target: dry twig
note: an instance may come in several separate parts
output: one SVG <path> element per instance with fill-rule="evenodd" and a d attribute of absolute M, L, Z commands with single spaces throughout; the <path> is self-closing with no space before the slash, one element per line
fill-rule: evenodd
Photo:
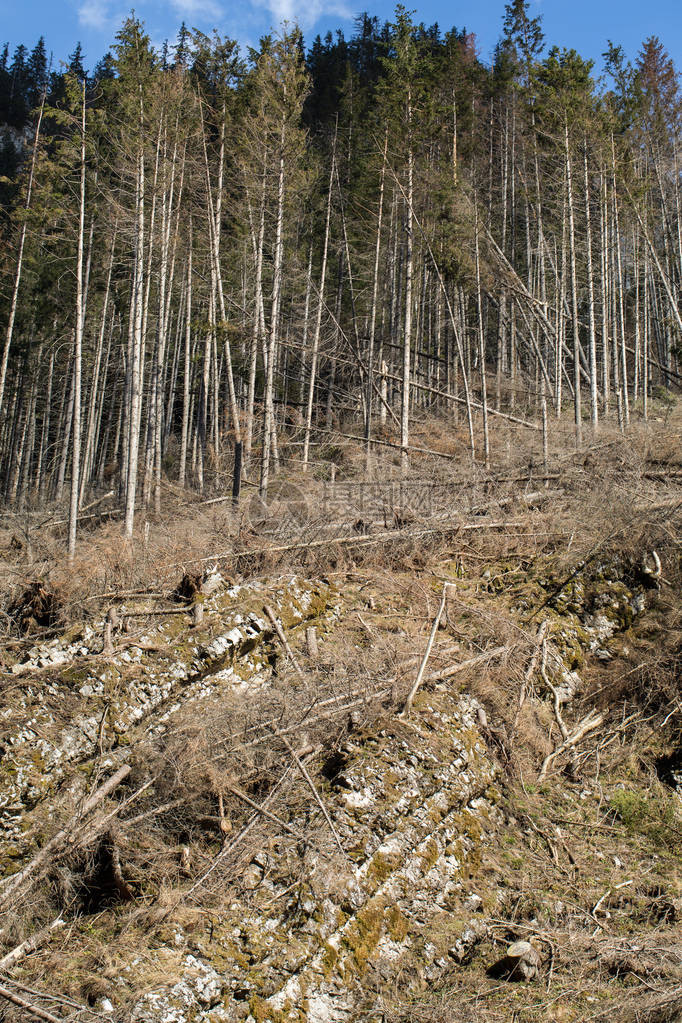
<path fill-rule="evenodd" d="M 27 955 L 34 951 L 44 943 L 54 930 L 58 929 L 65 926 L 65 922 L 60 915 L 56 919 L 30 936 L 0 959 L 0 969 L 5 970 L 9 970 L 18 962 Z"/>
<path fill-rule="evenodd" d="M 23 1010 L 35 1018 L 43 1020 L 47 1023 L 62 1023 L 61 1018 L 57 1017 L 43 1009 L 29 1002 L 3 986 L 0 986 L 0 996 Z"/>
<path fill-rule="evenodd" d="M 339 850 L 346 855 L 337 832 L 326 808 L 308 771 L 300 758 L 285 736 L 281 735 L 282 740 L 295 763 L 308 785 L 328 824 Z"/>
<path fill-rule="evenodd" d="M 436 634 L 444 611 L 450 589 L 455 587 L 453 583 L 444 583 L 439 607 L 433 622 L 427 646 L 423 657 L 414 683 L 406 699 L 401 712 L 398 717 L 404 720 L 408 718 L 410 714 L 414 700 L 421 685 L 426 667 L 435 639 Z"/>
<path fill-rule="evenodd" d="M 563 752 L 572 747 L 587 734 L 600 726 L 604 720 L 604 716 L 601 712 L 597 714 L 593 711 L 591 711 L 578 725 L 573 733 L 569 734 L 562 744 L 546 757 L 542 765 L 538 778 L 538 783 L 542 783 L 545 779 L 550 766 L 556 758 Z"/>

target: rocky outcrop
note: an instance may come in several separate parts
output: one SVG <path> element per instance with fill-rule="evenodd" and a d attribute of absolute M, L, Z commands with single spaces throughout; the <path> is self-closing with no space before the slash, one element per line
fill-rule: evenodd
<path fill-rule="evenodd" d="M 204 623 L 193 629 L 188 615 L 167 616 L 146 627 L 133 644 L 125 634 L 119 638 L 126 645 L 111 657 L 102 657 L 102 626 L 85 625 L 58 639 L 33 647 L 19 666 L 22 672 L 11 696 L 0 708 L 0 725 L 3 737 L 0 752 L 0 826 L 6 838 L 0 868 L 2 874 L 23 854 L 21 836 L 26 828 L 26 816 L 68 776 L 75 765 L 86 765 L 97 754 L 100 768 L 120 762 L 137 734 L 159 734 L 179 707 L 200 701 L 225 686 L 231 691 L 261 686 L 270 673 L 261 646 L 273 637 L 272 626 L 262 611 L 264 603 L 271 603 L 289 628 L 331 610 L 333 602 L 329 587 L 292 577 L 265 584 L 254 582 L 240 586 L 216 585 L 204 602 Z"/>
<path fill-rule="evenodd" d="M 103 1011 L 129 1004 L 125 1018 L 138 1023 L 338 1023 L 381 1018 L 381 994 L 396 978 L 409 976 L 415 986 L 436 983 L 454 967 L 464 967 L 490 933 L 489 920 L 499 908 L 494 887 L 477 886 L 486 856 L 494 856 L 506 824 L 495 782 L 499 767 L 480 730 L 491 740 L 483 706 L 435 674 L 417 697 L 411 719 L 403 721 L 388 707 L 367 726 L 357 719 L 330 744 L 316 747 L 316 778 L 335 836 L 307 791 L 277 808 L 281 823 L 255 853 L 246 854 L 231 898 L 216 901 L 209 928 L 176 915 L 144 956 L 134 958 L 117 977 Z M 109 659 L 100 657 L 100 626 L 33 649 L 21 670 L 17 701 L 2 708 L 7 736 L 0 766 L 0 812 L 14 841 L 5 847 L 5 873 L 26 855 L 23 831 L 38 818 L 60 780 L 84 787 L 94 753 L 100 768 L 124 763 L 138 740 L 163 737 L 179 710 L 211 708 L 227 692 L 249 698 L 271 684 L 273 626 L 262 608 L 272 606 L 287 631 L 322 615 L 332 619 L 341 600 L 326 586 L 290 577 L 268 585 L 220 586 L 203 600 L 203 624 L 193 628 L 186 615 L 164 617 Z M 584 657 L 601 652 L 646 606 L 642 592 L 619 564 L 603 562 L 559 588 L 549 573 L 532 579 L 508 595 L 516 616 L 541 606 L 535 625 L 546 640 L 538 669 L 555 701 L 567 702 L 579 687 Z M 524 941 L 511 943 L 498 977 L 533 981 L 541 962 L 535 947 Z M 498 595 L 495 575 L 482 580 Z M 218 870 L 212 884 L 222 884 Z"/>
<path fill-rule="evenodd" d="M 347 856 L 341 856 L 330 841 L 321 849 L 302 853 L 295 841 L 278 841 L 276 851 L 265 851 L 251 862 L 249 901 L 237 902 L 223 918 L 211 941 L 197 942 L 177 928 L 174 940 L 192 945 L 194 955 L 208 971 L 218 958 L 229 965 L 219 1005 L 207 1006 L 198 994 L 187 1004 L 194 969 L 178 985 L 147 994 L 134 1011 L 134 1018 L 202 1023 L 243 1020 L 254 1023 L 306 1020 L 310 1023 L 351 1020 L 364 1000 L 368 972 L 386 982 L 408 963 L 416 964 L 423 979 L 432 980 L 450 967 L 449 948 L 473 926 L 479 928 L 480 898 L 472 896 L 467 883 L 496 814 L 491 788 L 496 770 L 477 730 L 476 702 L 450 693 L 445 687 L 420 700 L 418 714 L 408 727 L 392 716 L 371 731 L 348 739 L 341 749 L 324 795 Z M 302 831 L 309 822 L 305 813 L 289 821 Z M 157 1006 L 160 1014 L 147 1017 L 150 1004 Z"/>

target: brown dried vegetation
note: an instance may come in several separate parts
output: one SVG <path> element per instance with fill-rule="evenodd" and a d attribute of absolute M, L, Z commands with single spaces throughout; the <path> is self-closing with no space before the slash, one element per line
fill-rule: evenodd
<path fill-rule="evenodd" d="M 667 426 L 603 439 L 581 455 L 567 454 L 559 436 L 549 479 L 536 480 L 538 452 L 518 444 L 518 432 L 505 425 L 495 434 L 504 471 L 467 470 L 437 461 L 421 469 L 437 487 L 431 512 L 387 540 L 382 525 L 354 534 L 352 515 L 340 537 L 355 535 L 355 543 L 334 543 L 321 513 L 295 534 L 258 535 L 227 506 L 175 508 L 129 551 L 120 546 L 118 523 L 103 524 L 82 540 L 73 574 L 57 556 L 58 538 L 44 531 L 26 547 L 4 551 L 12 583 L 5 596 L 10 638 L 4 658 L 15 657 L 24 590 L 34 577 L 44 580 L 40 591 L 62 593 L 66 619 L 100 615 L 114 592 L 152 591 L 170 596 L 195 597 L 203 568 L 213 561 L 240 579 L 293 568 L 328 579 L 341 594 L 337 623 L 321 627 L 319 661 L 308 656 L 301 629 L 289 636 L 303 674 L 294 671 L 274 638 L 268 657 L 271 685 L 245 695 L 237 691 L 206 703 L 203 715 L 179 712 L 163 736 L 136 735 L 128 759 L 133 771 L 90 820 L 81 823 L 27 894 L 18 899 L 1 938 L 7 950 L 60 913 L 69 923 L 25 961 L 17 977 L 34 989 L 55 989 L 82 1005 L 117 995 L 117 1019 L 124 1020 L 139 989 L 122 993 L 115 981 L 132 958 L 148 963 L 145 986 L 173 979 L 172 953 L 161 978 L 151 948 L 172 945 L 172 921 L 202 941 L 231 899 L 249 899 L 253 859 L 284 847 L 282 824 L 294 829 L 296 856 L 277 860 L 294 890 L 304 891 L 311 861 L 327 860 L 332 891 L 337 853 L 329 829 L 284 741 L 285 735 L 321 790 L 343 769 L 342 741 L 355 729 L 372 736 L 399 709 L 416 673 L 444 581 L 456 582 L 423 684 L 429 693 L 447 666 L 504 645 L 504 657 L 462 673 L 452 684 L 477 698 L 485 713 L 481 731 L 501 770 L 495 801 L 504 823 L 492 826 L 468 883 L 483 896 L 488 930 L 467 964 L 455 965 L 434 985 L 409 957 L 389 984 L 367 971 L 365 1019 L 424 1023 L 611 1019 L 672 1023 L 682 1012 L 682 877 L 679 870 L 682 832 L 675 784 L 682 761 L 682 711 L 678 681 L 682 647 L 680 529 L 679 453 Z M 576 744 L 574 757 L 560 756 L 542 786 L 536 783 L 541 763 L 562 742 L 537 655 L 540 621 L 570 614 L 578 578 L 590 598 L 610 569 L 632 585 L 652 549 L 661 557 L 662 583 L 648 591 L 646 615 L 623 624 L 609 644 L 609 661 L 581 654 L 582 689 L 564 715 L 570 729 L 594 709 L 605 715 L 601 727 Z M 508 985 L 486 980 L 486 969 L 508 941 L 535 936 L 543 959 L 539 985 Z M 30 836 L 37 849 L 78 808 L 65 784 L 41 830 Z M 108 769 L 103 748 L 88 767 L 91 790 Z M 477 523 L 505 522 L 502 528 L 463 529 Z M 17 682 L 4 675 L 4 699 Z M 342 464 L 361 466 L 361 451 Z M 552 680 L 551 651 L 543 670 Z"/>

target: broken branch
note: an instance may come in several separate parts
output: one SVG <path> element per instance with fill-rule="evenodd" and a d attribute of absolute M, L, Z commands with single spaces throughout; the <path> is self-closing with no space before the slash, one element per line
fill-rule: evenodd
<path fill-rule="evenodd" d="M 48 1023 L 62 1023 L 61 1018 L 55 1016 L 43 1009 L 34 1005 L 3 986 L 0 986 L 0 997 L 4 998 L 8 1001 L 22 1009 L 30 1015 L 38 1019 L 44 1020 Z"/>
<path fill-rule="evenodd" d="M 574 745 L 587 734 L 597 728 L 603 723 L 604 715 L 600 713 L 595 715 L 592 710 L 579 724 L 574 732 L 553 752 L 546 757 L 543 763 L 538 779 L 538 783 L 542 783 L 545 779 L 549 768 L 555 759 L 563 752 Z"/>
<path fill-rule="evenodd" d="M 19 961 L 42 945 L 45 940 L 49 937 L 52 931 L 65 926 L 65 921 L 59 916 L 47 925 L 35 932 L 4 956 L 0 961 L 0 969 L 5 970 L 9 970 Z"/>
<path fill-rule="evenodd" d="M 124 765 L 117 771 L 87 799 L 79 811 L 75 813 L 67 823 L 33 858 L 25 867 L 0 883 L 4 890 L 0 898 L 0 902 L 4 904 L 11 893 L 16 891 L 20 885 L 38 870 L 47 859 L 50 854 L 62 844 L 72 829 L 115 789 L 130 773 L 132 768 L 128 765 Z"/>
<path fill-rule="evenodd" d="M 288 740 L 285 735 L 279 735 L 295 763 L 308 785 L 328 824 L 339 849 L 345 857 L 345 852 L 330 816 L 319 794 L 309 773 L 296 752 Z"/>
<path fill-rule="evenodd" d="M 278 638 L 284 649 L 287 656 L 293 665 L 300 678 L 305 679 L 301 668 L 297 661 L 287 640 L 283 630 L 272 609 L 269 605 L 264 605 L 263 609 L 273 627 Z"/>
<path fill-rule="evenodd" d="M 406 699 L 402 710 L 398 717 L 403 720 L 409 717 L 415 697 L 422 683 L 426 667 L 435 639 L 436 633 L 440 623 L 447 600 L 449 590 L 454 587 L 454 584 L 447 582 L 444 583 L 439 607 L 433 622 L 427 646 L 423 657 L 414 683 Z"/>

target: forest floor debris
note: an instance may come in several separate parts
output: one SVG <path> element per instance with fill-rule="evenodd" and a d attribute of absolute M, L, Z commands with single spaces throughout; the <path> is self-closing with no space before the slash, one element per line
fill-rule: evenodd
<path fill-rule="evenodd" d="M 40 744 L 43 760 L 26 764 L 20 804 L 4 808 L 23 825 L 0 852 L 5 894 L 16 894 L 3 934 L 1 986 L 49 1016 L 132 1021 L 387 1021 L 537 1021 L 611 1018 L 673 1020 L 682 987 L 679 778 L 682 774 L 682 711 L 677 694 L 682 645 L 678 511 L 649 492 L 647 513 L 634 506 L 642 462 L 586 491 L 581 469 L 546 506 L 507 511 L 510 529 L 444 529 L 426 546 L 417 528 L 380 547 L 313 548 L 309 558 L 318 582 L 287 574 L 226 580 L 207 594 L 196 561 L 182 567 L 197 576 L 189 601 L 202 600 L 204 620 L 193 628 L 188 612 L 161 617 L 132 576 L 65 605 L 88 611 L 47 642 L 73 659 L 62 665 L 12 637 L 4 648 L 0 776 L 16 778 L 17 708 L 25 702 L 26 749 Z M 533 951 L 518 981 L 493 976 L 495 963 L 526 943 Z M 120 609 L 111 654 L 94 653 L 112 604 Z M 197 660 L 158 702 L 144 685 Z M 117 730 L 122 695 L 139 691 L 144 711 Z M 81 727 L 65 744 L 38 708 Z M 183 573 L 170 569 L 145 589 L 169 595 Z M 108 671 L 116 665 L 115 689 L 96 692 L 89 675 Z M 12 666 L 32 657 L 46 661 L 27 675 L 12 674 Z M 8 1020 L 25 1018 L 16 999 L 7 1005 Z M 411 690 L 415 706 L 408 719 L 399 715 Z M 127 619 L 134 632 L 116 632 Z"/>

